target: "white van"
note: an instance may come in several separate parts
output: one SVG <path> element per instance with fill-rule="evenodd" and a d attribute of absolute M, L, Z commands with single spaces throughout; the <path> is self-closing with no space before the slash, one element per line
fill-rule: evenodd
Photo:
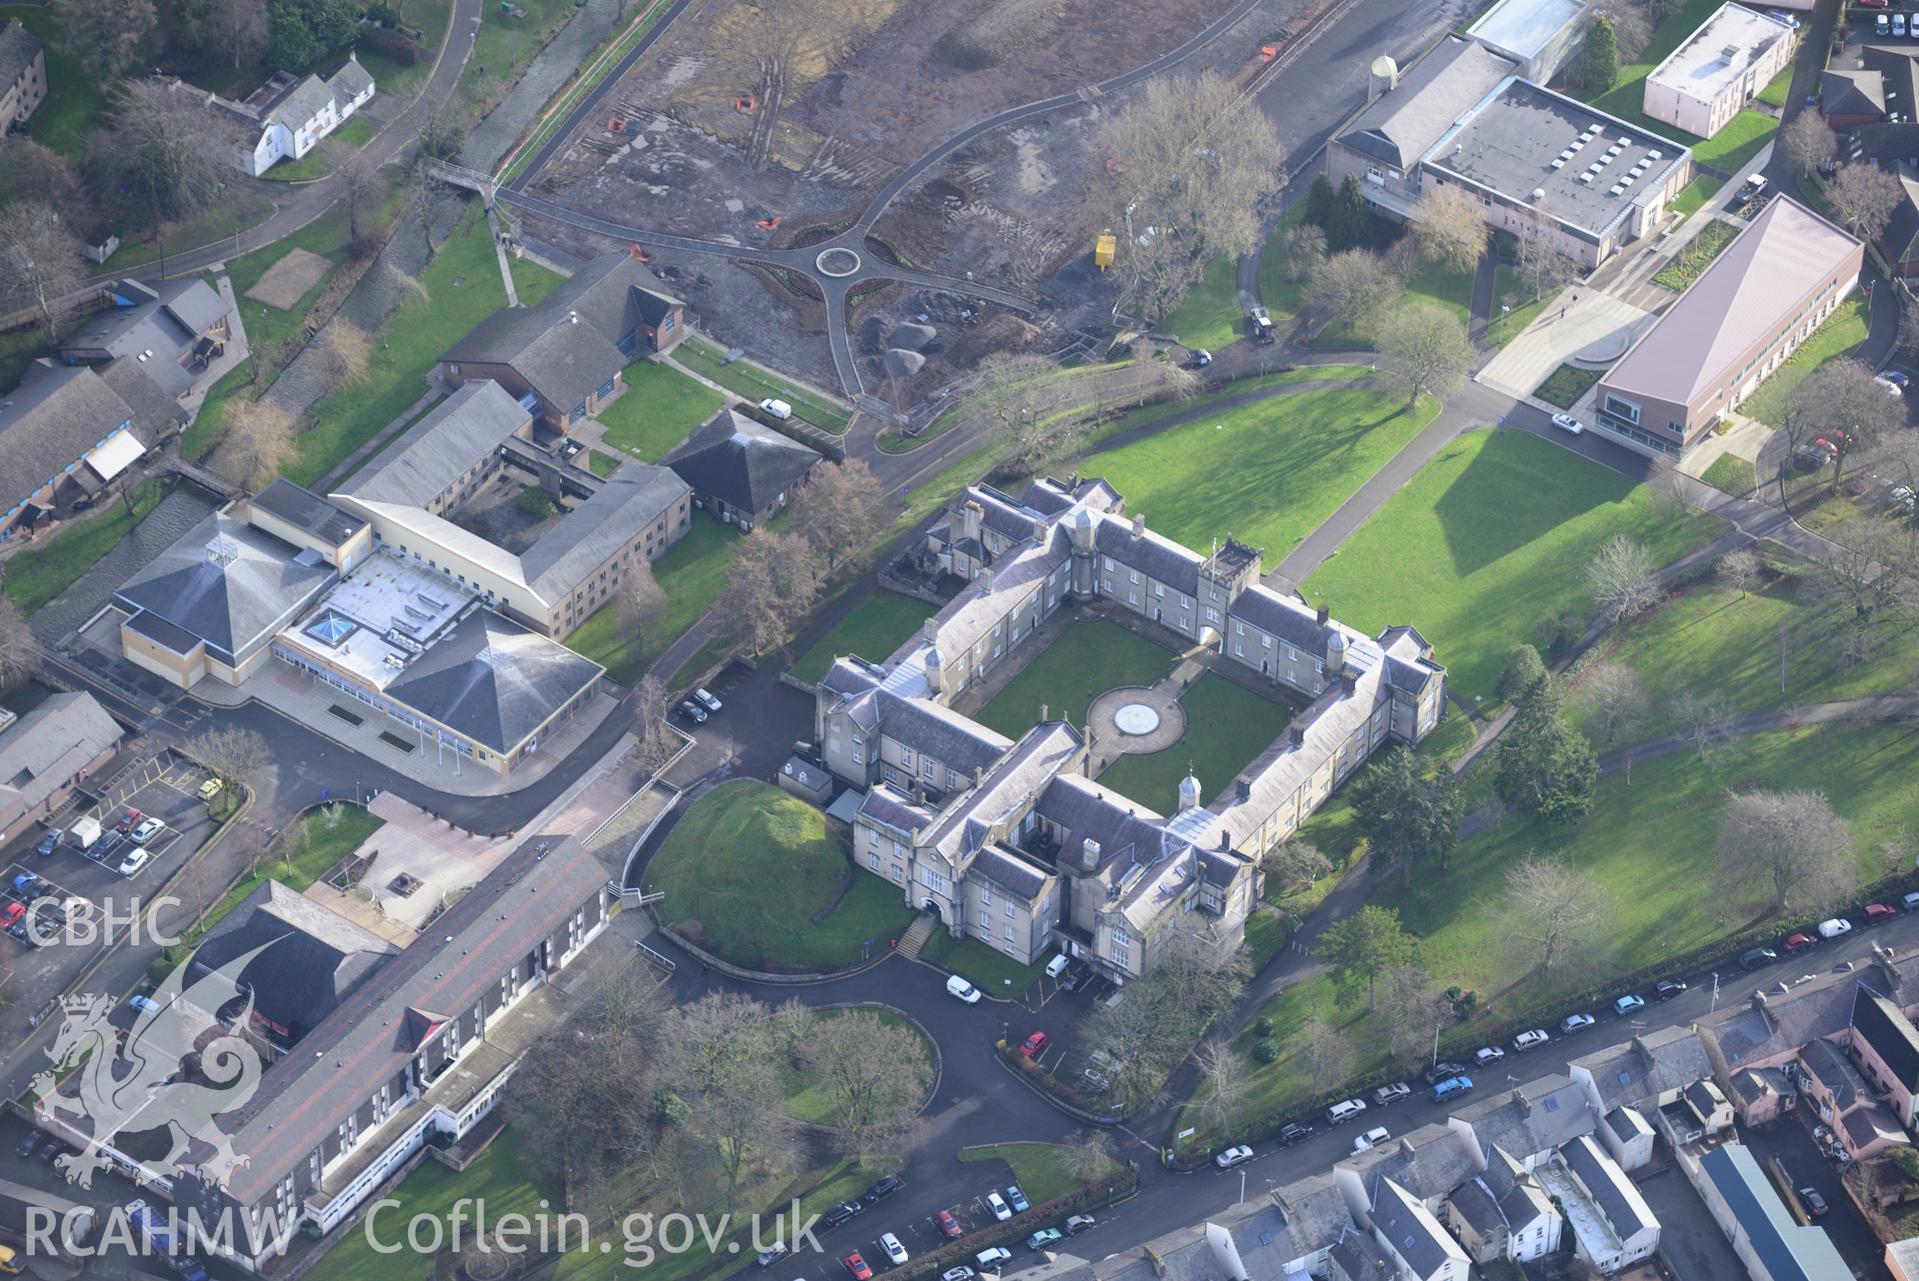
<path fill-rule="evenodd" d="M 1047 977 L 1056 980 L 1070 967 L 1071 959 L 1062 952 L 1047 963 L 1044 973 Z"/>
<path fill-rule="evenodd" d="M 1366 1104 L 1360 1099 L 1349 1099 L 1336 1103 L 1327 1109 L 1326 1117 L 1329 1125 L 1338 1125 L 1356 1118 L 1365 1112 Z"/>
<path fill-rule="evenodd" d="M 961 976 L 956 974 L 949 976 L 946 985 L 946 992 L 965 1003 L 972 1004 L 979 1002 L 982 998 L 982 993 Z"/>
<path fill-rule="evenodd" d="M 762 399 L 759 405 L 760 410 L 775 419 L 783 421 L 791 418 L 793 410 L 790 404 L 782 400 L 773 398 Z"/>
<path fill-rule="evenodd" d="M 1909 911 L 1919 910 L 1919 891 L 1904 894 L 1902 902 L 1904 910 Z"/>

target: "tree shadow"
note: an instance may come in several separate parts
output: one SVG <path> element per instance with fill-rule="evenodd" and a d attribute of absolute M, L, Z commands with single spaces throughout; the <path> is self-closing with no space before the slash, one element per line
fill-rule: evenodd
<path fill-rule="evenodd" d="M 1598 469 L 1575 489 L 1553 486 L 1548 460 L 1538 452 L 1554 447 L 1523 433 L 1498 431 L 1488 438 L 1433 506 L 1456 573 L 1462 578 L 1498 561 L 1599 506 L 1625 501 L 1635 485 L 1631 479 Z"/>

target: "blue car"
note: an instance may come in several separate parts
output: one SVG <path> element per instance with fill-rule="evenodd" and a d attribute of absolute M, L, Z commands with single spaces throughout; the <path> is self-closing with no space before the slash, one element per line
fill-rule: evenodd
<path fill-rule="evenodd" d="M 1027 1238 L 1026 1244 L 1029 1249 L 1036 1251 L 1041 1250 L 1061 1240 L 1064 1234 L 1057 1228 L 1046 1228 L 1037 1231 Z"/>
<path fill-rule="evenodd" d="M 1016 1184 L 1008 1186 L 1005 1190 L 1005 1197 L 1015 1213 L 1022 1213 L 1031 1208 L 1021 1188 Z"/>
<path fill-rule="evenodd" d="M 1473 1090 L 1474 1084 L 1470 1078 L 1462 1075 L 1450 1078 L 1439 1082 L 1432 1087 L 1431 1094 L 1434 1102 L 1443 1102 L 1463 1095 Z"/>

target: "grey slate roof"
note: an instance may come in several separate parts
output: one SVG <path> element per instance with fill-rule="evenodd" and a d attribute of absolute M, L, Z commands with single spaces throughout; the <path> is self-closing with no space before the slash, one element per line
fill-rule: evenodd
<path fill-rule="evenodd" d="M 1102 869 L 1154 861 L 1164 849 L 1167 839 L 1160 814 L 1082 776 L 1068 774 L 1054 779 L 1041 794 L 1034 810 L 1063 830 L 1061 844 L 1062 858 L 1077 859 L 1087 838 L 1098 842 Z"/>
<path fill-rule="evenodd" d="M 566 596 L 615 552 L 668 512 L 687 495 L 687 487 L 670 469 L 634 461 L 624 462 L 617 473 L 603 482 L 597 493 L 567 515 L 521 556 L 525 580 L 545 599 L 556 600 Z"/>
<path fill-rule="evenodd" d="M 883 689 L 875 693 L 882 732 L 912 746 L 959 773 L 970 774 L 975 768 L 986 770 L 1014 745 L 1012 741 L 944 706 L 926 699 L 901 697 Z"/>
<path fill-rule="evenodd" d="M 126 582 L 115 596 L 123 607 L 144 609 L 200 639 L 224 662 L 232 663 L 259 648 L 338 579 L 335 571 L 323 561 L 306 562 L 293 546 L 219 512 L 205 518 Z M 210 549 L 217 539 L 233 556 L 221 565 Z"/>
<path fill-rule="evenodd" d="M 1238 595 L 1228 610 L 1231 616 L 1314 655 L 1323 655 L 1328 637 L 1334 632 L 1333 624 L 1319 624 L 1316 611 L 1263 585 L 1254 584 Z"/>
<path fill-rule="evenodd" d="M 62 692 L 49 697 L 0 735 L 0 821 L 10 822 L 15 814 L 36 808 L 94 758 L 118 744 L 123 734 L 119 725 L 88 692 Z"/>
<path fill-rule="evenodd" d="M 387 686 L 385 694 L 503 755 L 513 750 L 562 706 L 604 673 L 598 664 L 491 611 L 477 610 L 467 615 Z"/>
<path fill-rule="evenodd" d="M 1842 1111 L 1852 1106 L 1856 1099 L 1852 1071 L 1843 1054 L 1832 1042 L 1816 1038 L 1801 1049 L 1800 1058 L 1807 1071 L 1832 1094 L 1837 1108 Z"/>
<path fill-rule="evenodd" d="M 12 86 L 27 72 L 44 48 L 43 44 L 17 20 L 9 20 L 0 30 L 0 85 Z"/>
<path fill-rule="evenodd" d="M 542 302 L 561 312 L 574 311 L 617 346 L 618 340 L 643 325 L 656 326 L 672 307 L 682 305 L 679 300 L 656 290 L 650 271 L 628 252 L 612 252 L 589 260 Z"/>
<path fill-rule="evenodd" d="M 1702 1168 L 1738 1221 L 1772 1281 L 1849 1281 L 1851 1272 L 1822 1228 L 1801 1226 L 1793 1221 L 1751 1153 L 1742 1145 L 1729 1143 L 1711 1150 L 1701 1158 Z"/>
<path fill-rule="evenodd" d="M 1854 1034 L 1864 1039 L 1908 1090 L 1919 1089 L 1919 1032 L 1897 1006 L 1880 994 L 1861 985 L 1855 996 L 1852 1018 Z"/>
<path fill-rule="evenodd" d="M 1859 115 L 1864 114 L 1885 115 L 1885 93 L 1884 78 L 1879 71 L 1869 68 L 1850 69 L 1830 68 L 1822 73 L 1819 87 L 1820 105 L 1827 114 Z"/>
<path fill-rule="evenodd" d="M 1590 1073 L 1605 1108 L 1643 1102 L 1684 1087 L 1712 1074 L 1712 1066 L 1698 1033 L 1690 1028 L 1670 1027 L 1652 1030 L 1634 1039 L 1573 1060 L 1573 1064 Z"/>
<path fill-rule="evenodd" d="M 1506 1218 L 1492 1194 L 1480 1180 L 1475 1178 L 1455 1189 L 1448 1198 L 1449 1203 L 1460 1216 L 1482 1236 L 1505 1229 L 1508 1225 Z"/>
<path fill-rule="evenodd" d="M 925 835 L 921 843 L 934 846 L 960 870 L 988 841 L 987 831 L 1059 773 L 1083 745 L 1082 737 L 1066 723 L 1054 721 L 1033 726 L 1021 739 L 984 770 L 980 783 L 946 808 L 936 825 Z"/>
<path fill-rule="evenodd" d="M 333 100 L 334 94 L 318 76 L 310 74 L 298 80 L 265 114 L 263 124 L 281 124 L 290 131 L 297 132 L 305 126 Z"/>
<path fill-rule="evenodd" d="M 737 510 L 758 514 L 803 480 L 823 458 L 818 452 L 765 426 L 728 407 L 692 435 L 668 458 L 668 465 L 697 494 L 715 497 Z"/>
<path fill-rule="evenodd" d="M 981 851 L 973 865 L 972 870 L 1003 890 L 1029 902 L 1037 897 L 1046 885 L 1052 874 L 1044 868 L 998 845 L 990 845 Z"/>
<path fill-rule="evenodd" d="M 469 469 L 497 449 L 505 439 L 531 424 L 531 414 L 508 392 L 496 382 L 483 380 L 465 383 L 377 455 L 371 463 L 339 486 L 337 492 L 366 500 L 421 506 L 451 487 Z"/>
<path fill-rule="evenodd" d="M 884 784 L 876 784 L 867 791 L 860 804 L 859 813 L 862 818 L 896 832 L 909 839 L 916 833 L 930 825 L 936 816 L 932 810 L 915 802 Z"/>
<path fill-rule="evenodd" d="M 375 83 L 371 74 L 350 54 L 348 61 L 327 78 L 327 85 L 335 93 L 337 103 L 343 105 L 359 97 L 362 92 L 373 87 Z"/>
<path fill-rule="evenodd" d="M 1651 1126 L 1639 1112 L 1631 1108 L 1622 1106 L 1614 1108 L 1607 1112 L 1604 1119 L 1607 1126 L 1614 1136 L 1623 1143 L 1632 1141 L 1650 1132 Z"/>
<path fill-rule="evenodd" d="M 1131 524 L 1123 518 L 1107 516 L 1098 522 L 1096 545 L 1101 556 L 1110 557 L 1123 567 L 1134 569 L 1189 596 L 1198 594 L 1198 572 L 1205 559 L 1189 549 L 1149 529 L 1138 535 L 1134 534 Z"/>
<path fill-rule="evenodd" d="M 1582 1135 L 1562 1148 L 1562 1156 L 1599 1207 L 1618 1236 L 1624 1241 L 1647 1227 L 1657 1227 L 1657 1221 L 1627 1177 L 1590 1136 Z"/>
<path fill-rule="evenodd" d="M 1714 1039 L 1729 1068 L 1736 1069 L 1798 1049 L 1813 1039 L 1835 1036 L 1849 1026 L 1856 987 L 1862 983 L 1891 996 L 1905 999 L 1919 981 L 1919 951 L 1907 951 L 1887 961 L 1882 959 L 1852 974 L 1819 974 L 1811 982 L 1799 984 L 1788 993 L 1768 993 L 1763 1010 L 1748 1004 L 1725 1007 L 1701 1021 L 1701 1025 Z M 1894 985 L 1880 967 L 1887 964 L 1899 979 Z"/>
<path fill-rule="evenodd" d="M 1369 106 L 1338 139 L 1341 144 L 1407 172 L 1439 136 L 1516 68 L 1516 64 L 1495 54 L 1473 41 L 1450 37 L 1401 74 L 1397 86 Z"/>
<path fill-rule="evenodd" d="M 1364 1181 L 1386 1177 L 1423 1202 L 1444 1196 L 1473 1175 L 1475 1166 L 1470 1149 L 1446 1123 L 1429 1123 L 1383 1144 L 1348 1158 L 1341 1163 L 1360 1172 Z"/>
<path fill-rule="evenodd" d="M 270 944 L 239 972 L 238 979 L 251 988 L 256 1010 L 276 1024 L 292 1029 L 296 1039 L 319 1024 L 357 985 L 400 949 L 351 920 L 270 878 L 234 907 L 202 941 L 194 953 L 189 983 L 216 970 L 255 948 Z"/>
<path fill-rule="evenodd" d="M 1432 1277 L 1451 1260 L 1463 1257 L 1458 1245 L 1443 1231 L 1413 1196 L 1387 1178 L 1375 1182 L 1371 1213 L 1375 1227 L 1388 1246 L 1421 1278 Z"/>
<path fill-rule="evenodd" d="M 579 292 L 570 280 L 533 307 L 509 307 L 496 312 L 479 323 L 441 356 L 443 362 L 509 365 L 538 392 L 550 408 L 564 414 L 631 362 L 605 333 L 572 305 Z"/>
<path fill-rule="evenodd" d="M 283 478 L 277 478 L 249 501 L 254 509 L 263 511 L 331 546 L 338 547 L 366 527 L 368 522 L 335 506 L 311 491 Z"/>
<path fill-rule="evenodd" d="M 134 360 L 169 396 L 180 397 L 193 385 L 194 372 L 182 363 L 202 335 L 216 328 L 226 316 L 226 306 L 217 292 L 202 279 L 196 276 L 151 284 L 130 278 L 117 281 L 108 288 L 119 304 L 91 314 L 80 328 L 62 341 L 57 350 L 67 355 L 85 358 L 100 353 Z"/>
<path fill-rule="evenodd" d="M 1523 1083 L 1507 1093 L 1478 1100 L 1454 1114 L 1469 1123 L 1483 1148 L 1499 1147 L 1522 1160 L 1561 1145 L 1578 1136 L 1591 1134 L 1599 1120 L 1585 1100 L 1583 1091 L 1564 1075 L 1554 1075 Z"/>
<path fill-rule="evenodd" d="M 221 1127 L 235 1136 L 234 1150 L 249 1154 L 252 1162 L 227 1176 L 227 1191 L 244 1205 L 255 1201 L 300 1165 L 352 1109 L 363 1103 L 376 1083 L 391 1078 L 412 1056 L 417 1044 L 407 1039 L 408 1010 L 468 1011 L 537 940 L 549 934 L 606 884 L 606 870 L 577 839 L 543 834 L 523 841 L 491 874 L 465 894 L 397 958 L 352 993 L 302 1044 L 302 1053 L 283 1060 L 265 1072 L 254 1098 Z"/>
<path fill-rule="evenodd" d="M 30 364 L 19 386 L 0 399 L 0 511 L 12 508 L 58 477 L 119 428 L 132 424 L 133 412 L 92 369 L 82 366 L 57 366 L 40 360 Z"/>
<path fill-rule="evenodd" d="M 188 415 L 173 394 L 147 373 L 147 368 L 131 356 L 121 356 L 95 367 L 96 374 L 131 411 L 136 432 L 144 442 L 155 441 L 169 433 L 172 428 L 187 421 Z"/>

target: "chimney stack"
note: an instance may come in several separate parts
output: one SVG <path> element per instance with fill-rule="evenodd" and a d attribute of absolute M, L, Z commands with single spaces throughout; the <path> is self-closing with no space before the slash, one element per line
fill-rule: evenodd
<path fill-rule="evenodd" d="M 1101 848 L 1098 842 L 1091 838 L 1085 838 L 1082 843 L 1081 854 L 1081 866 L 1084 871 L 1092 872 L 1097 870 L 1101 855 Z"/>
<path fill-rule="evenodd" d="M 1305 732 L 1304 727 L 1295 722 L 1288 727 L 1289 745 L 1296 748 L 1303 746 Z"/>
<path fill-rule="evenodd" d="M 1316 609 L 1316 619 L 1319 625 L 1324 626 L 1329 620 L 1330 614 L 1329 607 L 1322 604 Z"/>
<path fill-rule="evenodd" d="M 1145 531 L 1145 524 L 1143 515 L 1135 514 L 1132 519 L 1132 533 L 1134 537 L 1142 537 Z"/>

